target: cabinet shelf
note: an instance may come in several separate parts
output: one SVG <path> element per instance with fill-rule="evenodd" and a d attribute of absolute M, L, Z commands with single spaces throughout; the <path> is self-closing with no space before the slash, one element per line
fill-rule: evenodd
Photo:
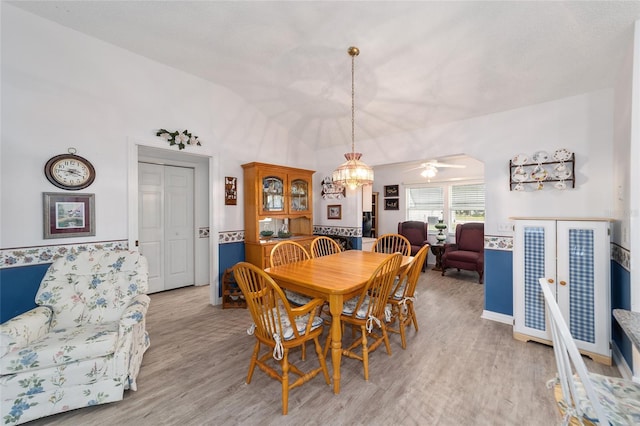
<path fill-rule="evenodd" d="M 563 161 L 558 161 L 534 162 L 519 164 L 514 164 L 512 160 L 509 161 L 510 191 L 519 190 L 515 187 L 520 184 L 534 184 L 539 185 L 548 182 L 565 182 L 568 187 L 575 188 L 575 154 L 572 152 L 570 159 Z M 556 166 L 563 164 L 569 173 L 568 177 L 563 179 L 554 174 Z M 547 173 L 546 178 L 535 179 L 530 176 L 538 166 L 542 167 Z M 524 177 L 521 179 L 514 179 L 517 170 L 523 171 L 519 175 Z"/>

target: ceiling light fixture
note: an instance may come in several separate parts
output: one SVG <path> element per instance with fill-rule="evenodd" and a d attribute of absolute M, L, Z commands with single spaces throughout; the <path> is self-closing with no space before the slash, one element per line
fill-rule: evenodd
<path fill-rule="evenodd" d="M 351 80 L 351 98 L 352 102 L 351 111 L 351 119 L 352 135 L 351 152 L 344 155 L 347 161 L 339 166 L 332 174 L 332 181 L 343 186 L 347 186 L 351 189 L 355 189 L 360 186 L 372 184 L 374 179 L 374 173 L 372 169 L 360 160 L 362 154 L 355 152 L 355 99 L 354 80 L 355 58 L 360 52 L 358 48 L 353 46 L 348 48 L 348 53 L 351 57 L 352 61 L 351 72 L 352 79 Z"/>
<path fill-rule="evenodd" d="M 421 173 L 421 176 L 430 179 L 436 176 L 438 170 L 435 166 L 428 164 L 427 164 L 424 169 Z"/>

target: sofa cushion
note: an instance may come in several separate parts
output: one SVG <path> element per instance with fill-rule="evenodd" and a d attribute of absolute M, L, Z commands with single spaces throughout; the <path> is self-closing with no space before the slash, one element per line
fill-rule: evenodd
<path fill-rule="evenodd" d="M 29 345 L 12 350 L 0 358 L 0 374 L 8 374 L 33 370 L 38 370 L 93 358 L 97 358 L 114 353 L 118 336 L 118 322 L 92 324 L 65 329 L 60 329 L 52 331 L 40 339 L 34 341 Z"/>

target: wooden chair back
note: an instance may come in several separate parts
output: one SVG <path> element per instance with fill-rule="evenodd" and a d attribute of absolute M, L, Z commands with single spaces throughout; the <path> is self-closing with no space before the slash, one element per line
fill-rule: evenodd
<path fill-rule="evenodd" d="M 342 252 L 342 247 L 336 241 L 329 237 L 325 236 L 319 236 L 312 241 L 311 248 L 311 257 L 315 258 Z"/>
<path fill-rule="evenodd" d="M 365 319 L 376 318 L 381 321 L 385 321 L 384 313 L 394 280 L 398 274 L 402 260 L 402 254 L 395 253 L 383 262 L 373 273 L 358 297 L 357 303 L 353 312 L 350 316 L 354 319 L 362 319 L 359 311 L 363 305 L 368 303 L 368 307 Z"/>
<path fill-rule="evenodd" d="M 285 322 L 293 323 L 293 316 L 291 312 L 291 307 L 283 291 L 271 277 L 262 270 L 254 265 L 244 262 L 240 262 L 233 267 L 234 276 L 247 302 L 247 306 L 254 322 L 256 336 L 267 341 L 272 341 L 274 335 L 280 333 Z M 296 327 L 292 327 L 297 339 L 299 336 Z"/>
<path fill-rule="evenodd" d="M 422 269 L 422 265 L 424 264 L 430 248 L 429 244 L 424 244 L 420 249 L 413 259 L 411 264 L 404 274 L 403 273 L 391 292 L 391 296 L 396 295 L 402 287 L 402 298 L 405 299 L 414 297 L 415 291 Z M 403 283 L 405 283 L 403 288 Z"/>
<path fill-rule="evenodd" d="M 310 258 L 309 254 L 303 246 L 296 242 L 292 241 L 281 241 L 274 246 L 270 254 L 270 266 L 273 267 L 281 265 L 309 259 Z"/>
<path fill-rule="evenodd" d="M 374 243 L 371 251 L 375 252 L 386 253 L 392 253 L 399 252 L 405 256 L 409 256 L 411 252 L 411 244 L 407 238 L 399 234 L 386 234 L 379 237 Z"/>

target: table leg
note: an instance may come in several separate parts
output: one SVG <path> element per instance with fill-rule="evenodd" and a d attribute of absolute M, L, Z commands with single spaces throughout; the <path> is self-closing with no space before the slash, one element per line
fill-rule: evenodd
<path fill-rule="evenodd" d="M 343 307 L 343 295 L 331 295 L 329 300 L 330 306 L 330 311 L 332 316 L 331 331 L 331 352 L 333 371 L 334 394 L 340 394 L 340 370 L 342 350 L 342 341 L 340 319 Z"/>

